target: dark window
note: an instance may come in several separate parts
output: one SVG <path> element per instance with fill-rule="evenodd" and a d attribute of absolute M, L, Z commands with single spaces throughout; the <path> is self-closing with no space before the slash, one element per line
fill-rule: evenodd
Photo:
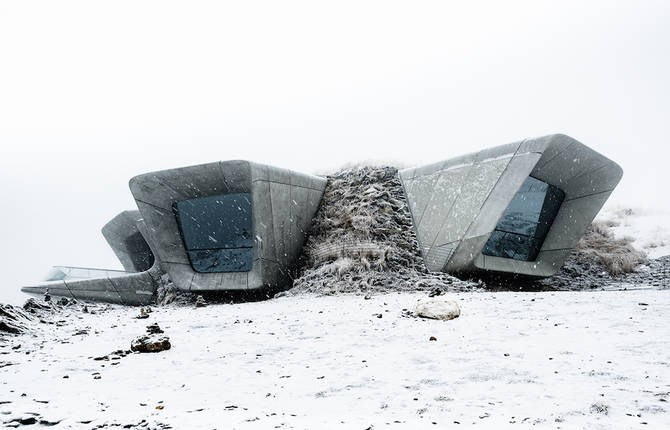
<path fill-rule="evenodd" d="M 196 272 L 207 273 L 251 271 L 253 256 L 252 219 L 252 212 L 251 195 L 247 193 L 212 196 L 182 201 L 175 203 L 175 209 L 180 230 L 191 265 Z"/>
<path fill-rule="evenodd" d="M 532 177 L 528 177 L 507 208 L 488 240 L 482 251 L 483 254 L 525 261 L 534 261 L 538 254 L 549 230 L 564 199 L 565 195 L 559 188 Z"/>

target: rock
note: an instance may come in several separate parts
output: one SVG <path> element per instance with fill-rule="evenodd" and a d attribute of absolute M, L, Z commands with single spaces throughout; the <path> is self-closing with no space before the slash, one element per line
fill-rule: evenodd
<path fill-rule="evenodd" d="M 62 297 L 57 300 L 56 304 L 64 307 L 74 303 L 74 300 L 70 301 L 69 299 L 65 297 Z"/>
<path fill-rule="evenodd" d="M 428 296 L 431 297 L 439 296 L 442 295 L 442 291 L 440 288 L 436 288 L 432 290 L 431 290 Z"/>
<path fill-rule="evenodd" d="M 461 312 L 460 308 L 456 302 L 445 298 L 442 296 L 438 296 L 423 300 L 418 304 L 415 310 L 416 315 L 426 318 L 445 320 L 450 320 L 459 317 Z"/>
<path fill-rule="evenodd" d="M 30 298 L 24 303 L 23 308 L 24 310 L 29 312 L 32 313 L 37 313 L 41 311 L 48 311 L 52 310 L 52 307 L 46 304 L 42 304 L 37 302 L 34 298 Z"/>
<path fill-rule="evenodd" d="M 164 332 L 159 326 L 157 323 L 155 323 L 148 326 L 147 327 L 147 333 L 150 334 L 163 334 Z"/>
<path fill-rule="evenodd" d="M 149 318 L 149 314 L 144 308 L 140 308 L 140 315 L 136 316 L 137 319 L 144 319 Z"/>
<path fill-rule="evenodd" d="M 139 337 L 132 341 L 131 346 L 131 350 L 137 352 L 147 353 L 151 353 L 169 350 L 171 346 L 169 339 L 169 337 L 165 336 L 159 337 L 151 335 L 144 335 Z"/>
<path fill-rule="evenodd" d="M 203 307 L 207 306 L 207 303 L 202 295 L 198 295 L 196 299 L 195 306 L 196 308 Z"/>

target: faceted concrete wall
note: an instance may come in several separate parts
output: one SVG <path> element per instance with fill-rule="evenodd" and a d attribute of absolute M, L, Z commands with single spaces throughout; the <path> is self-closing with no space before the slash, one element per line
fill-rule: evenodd
<path fill-rule="evenodd" d="M 425 262 L 431 271 L 466 272 L 481 270 L 516 273 L 537 276 L 550 276 L 559 270 L 563 262 L 605 202 L 621 178 L 622 170 L 617 164 L 568 136 L 558 134 L 504 145 L 425 166 L 403 170 L 400 175 L 407 197 Z M 505 210 L 528 176 L 532 176 L 559 188 L 567 194 L 535 261 L 523 261 L 485 255 L 481 251 Z"/>
<path fill-rule="evenodd" d="M 42 282 L 36 285 L 21 287 L 22 292 L 34 295 L 43 295 L 48 291 L 51 296 L 60 296 L 85 301 L 103 302 L 127 305 L 146 305 L 154 303 L 154 296 L 158 279 L 162 272 L 154 267 L 147 271 L 117 276 L 106 276 L 89 279 L 66 279 Z"/>
<path fill-rule="evenodd" d="M 161 265 L 177 288 L 186 291 L 250 290 L 264 288 L 285 288 L 290 286 L 291 270 L 295 267 L 313 216 L 317 210 L 327 179 L 245 161 L 224 161 L 144 174 L 131 179 L 130 188 L 147 227 L 147 239 Z M 193 270 L 181 236 L 174 207 L 177 202 L 211 196 L 250 192 L 252 200 L 253 259 L 251 271 L 245 272 L 200 273 Z"/>
<path fill-rule="evenodd" d="M 138 228 L 137 223 L 141 221 L 141 216 L 139 211 L 123 211 L 107 223 L 102 229 L 102 233 L 108 243 L 127 272 L 140 272 L 150 269 L 154 262 L 154 256 L 147 242 Z"/>
<path fill-rule="evenodd" d="M 158 262 L 144 237 L 146 233 L 143 221 L 138 211 L 123 211 L 103 227 L 102 231 L 103 235 L 119 259 L 127 273 L 112 271 L 92 269 L 78 269 L 78 272 L 90 272 L 87 279 L 82 276 L 65 276 L 61 279 L 44 281 L 34 285 L 21 287 L 23 292 L 34 295 L 44 295 L 48 289 L 50 295 L 70 298 L 86 301 L 102 302 L 129 305 L 146 305 L 154 303 L 154 299 L 158 280 L 162 274 Z"/>
<path fill-rule="evenodd" d="M 145 305 L 153 302 L 159 278 L 166 271 L 176 288 L 187 291 L 250 290 L 264 288 L 286 288 L 290 286 L 291 276 L 326 184 L 326 179 L 245 161 L 226 161 L 144 174 L 131 179 L 130 188 L 141 212 L 127 211 L 120 214 L 103 227 L 103 234 L 126 270 L 133 273 L 102 274 L 92 279 L 63 279 L 42 282 L 36 285 L 23 287 L 21 291 L 41 296 L 48 290 L 51 295 L 87 300 L 133 305 Z M 252 200 L 253 261 L 249 272 L 197 273 L 191 267 L 177 223 L 177 217 L 172 205 L 183 200 L 234 193 L 250 193 Z"/>

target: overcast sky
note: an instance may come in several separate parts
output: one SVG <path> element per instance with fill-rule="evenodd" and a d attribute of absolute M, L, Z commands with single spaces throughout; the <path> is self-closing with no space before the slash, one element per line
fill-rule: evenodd
<path fill-rule="evenodd" d="M 118 212 L 135 207 L 127 186 L 129 177 L 149 171 L 218 160 L 247 159 L 306 172 L 323 171 L 351 161 L 374 159 L 421 164 L 528 137 L 560 132 L 570 135 L 623 165 L 625 177 L 612 198 L 614 203 L 653 208 L 670 208 L 668 190 L 670 106 L 670 1 L 515 1 L 423 2 L 416 1 L 256 2 L 26 1 L 0 2 L 0 268 L 3 272 L 0 301 L 19 302 L 21 283 L 40 280 L 53 264 L 121 268 L 98 230 Z"/>

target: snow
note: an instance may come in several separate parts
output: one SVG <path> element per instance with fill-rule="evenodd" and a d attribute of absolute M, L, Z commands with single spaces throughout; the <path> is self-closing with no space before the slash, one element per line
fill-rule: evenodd
<path fill-rule="evenodd" d="M 147 320 L 134 319 L 139 310 L 113 306 L 94 315 L 69 310 L 55 316 L 60 325 L 38 324 L 33 335 L 0 337 L 0 363 L 15 363 L 0 368 L 0 420 L 5 422 L 33 413 L 48 421 L 62 421 L 52 428 L 91 428 L 103 425 L 149 423 L 146 428 L 157 428 L 161 422 L 178 429 L 242 429 L 292 428 L 305 429 L 456 428 L 475 424 L 481 428 L 669 428 L 668 402 L 670 398 L 670 339 L 667 335 L 667 316 L 670 312 L 670 291 L 639 290 L 610 292 L 504 293 L 477 292 L 448 294 L 461 305 L 461 317 L 448 321 L 415 318 L 408 314 L 426 293 L 380 294 L 367 299 L 352 295 L 322 297 L 294 296 L 253 303 L 210 305 L 206 307 L 156 307 Z M 173 344 L 170 350 L 153 354 L 130 354 L 117 360 L 93 360 L 119 349 L 129 349 L 131 341 L 157 322 Z M 88 335 L 74 335 L 78 330 L 88 327 Z"/>
<path fill-rule="evenodd" d="M 670 212 L 661 210 L 622 207 L 622 206 L 607 207 L 600 212 L 596 220 L 604 222 L 610 227 L 616 238 L 622 238 L 627 237 L 631 239 L 633 246 L 647 253 L 648 258 L 655 258 L 670 255 Z"/>

